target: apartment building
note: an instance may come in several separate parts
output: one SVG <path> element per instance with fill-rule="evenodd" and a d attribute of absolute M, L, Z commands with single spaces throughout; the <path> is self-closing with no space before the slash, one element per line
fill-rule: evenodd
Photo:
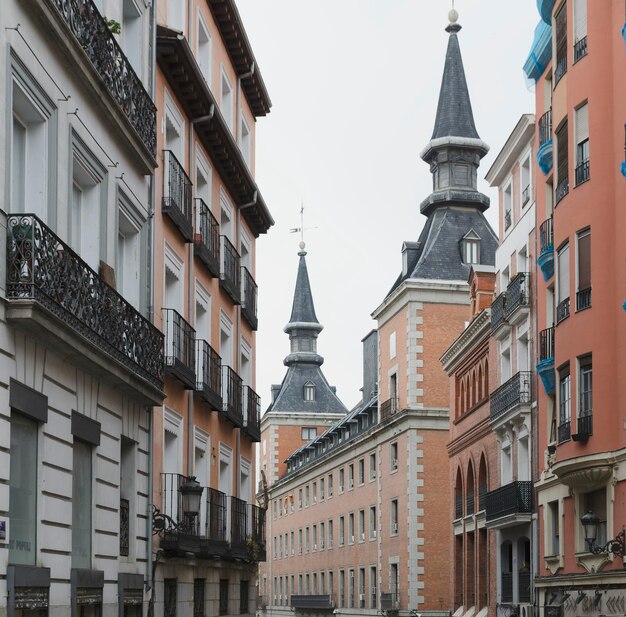
<path fill-rule="evenodd" d="M 255 612 L 257 563 L 265 559 L 264 510 L 254 502 L 255 444 L 260 441 L 260 402 L 255 390 L 255 334 L 257 327 L 257 286 L 255 282 L 256 239 L 274 223 L 254 178 L 255 121 L 269 112 L 270 100 L 234 0 L 196 0 L 190 3 L 170 0 L 157 3 L 155 100 L 158 109 L 156 151 L 159 167 L 156 177 L 154 224 L 154 321 L 165 334 L 164 375 L 166 402 L 154 411 L 154 476 L 152 486 L 156 511 L 155 593 L 151 606 L 156 616 L 249 614 Z"/>
<path fill-rule="evenodd" d="M 150 42 L 154 29 L 154 13 L 147 3 L 46 0 L 2 2 L 0 105 L 1 131 L 0 290 L 0 615 L 142 615 L 151 579 L 150 483 L 151 409 L 163 403 L 163 334 L 149 321 L 153 174 L 158 163 L 156 109 L 153 102 Z"/>
<path fill-rule="evenodd" d="M 538 450 L 539 476 L 536 486 L 539 529 L 539 556 L 536 582 L 540 615 L 597 615 L 623 611 L 625 578 L 623 570 L 626 479 L 626 444 L 622 411 L 625 403 L 626 324 L 623 309 L 625 272 L 624 245 L 621 232 L 625 224 L 626 183 L 621 172 L 626 114 L 626 52 L 623 35 L 626 18 L 623 2 L 547 1 L 538 2 L 541 19 L 531 53 L 542 62 L 526 64 L 527 75 L 536 81 L 537 138 L 539 146 L 534 166 L 537 183 L 536 225 L 539 231 L 537 258 L 537 327 L 539 332 L 536 362 L 541 385 L 538 389 Z"/>
<path fill-rule="evenodd" d="M 490 309 L 494 294 L 495 272 L 493 266 L 476 266 L 471 269 L 469 280 L 471 303 L 466 327 L 443 355 L 441 361 L 449 377 L 450 427 L 448 449 L 451 492 L 454 496 L 451 515 L 452 553 L 449 571 L 451 586 L 451 608 L 454 615 L 493 615 L 496 593 L 493 557 L 496 553 L 495 534 L 487 529 L 485 509 L 487 492 L 496 488 L 499 483 L 498 444 L 490 422 L 489 396 L 494 357 L 490 344 Z"/>
<path fill-rule="evenodd" d="M 533 525 L 533 481 L 536 477 L 535 448 L 536 424 L 533 420 L 533 412 L 536 408 L 535 379 L 531 361 L 535 354 L 534 279 L 534 261 L 536 253 L 535 222 L 535 187 L 532 161 L 535 127 L 535 117 L 526 113 L 519 120 L 486 175 L 487 181 L 499 191 L 500 241 L 496 254 L 496 288 L 498 293 L 491 307 L 491 345 L 494 363 L 489 404 L 490 423 L 498 444 L 498 483 L 490 488 L 485 497 L 486 526 L 495 534 L 494 569 L 496 615 L 509 615 L 512 611 L 524 616 L 530 614 L 533 601 L 532 583 L 534 572 L 537 530 Z"/>

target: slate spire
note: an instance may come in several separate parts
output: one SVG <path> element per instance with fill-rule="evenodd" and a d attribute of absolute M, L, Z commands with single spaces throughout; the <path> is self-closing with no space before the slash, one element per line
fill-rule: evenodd
<path fill-rule="evenodd" d="M 319 325 L 315 312 L 306 263 L 305 257 L 307 253 L 304 249 L 304 243 L 301 242 L 301 249 L 298 254 L 300 258 L 299 263 L 290 323 L 314 323 Z"/>

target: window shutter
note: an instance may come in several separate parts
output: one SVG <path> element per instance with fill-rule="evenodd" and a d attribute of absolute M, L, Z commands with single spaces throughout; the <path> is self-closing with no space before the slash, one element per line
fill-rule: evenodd
<path fill-rule="evenodd" d="M 569 297 L 569 245 L 565 245 L 558 253 L 558 301 L 560 302 Z"/>
<path fill-rule="evenodd" d="M 587 0 L 575 0 L 574 5 L 574 37 L 576 42 L 587 36 Z"/>
<path fill-rule="evenodd" d="M 559 10 L 555 16 L 556 44 L 556 48 L 557 64 L 560 59 L 567 56 L 567 5 L 564 1 Z"/>
<path fill-rule="evenodd" d="M 588 104 L 585 104 L 576 110 L 575 115 L 576 122 L 575 133 L 576 145 L 581 143 L 589 138 L 588 113 Z"/>

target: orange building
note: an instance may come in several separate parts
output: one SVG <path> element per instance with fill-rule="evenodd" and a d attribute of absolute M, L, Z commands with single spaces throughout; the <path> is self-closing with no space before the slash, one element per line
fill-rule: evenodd
<path fill-rule="evenodd" d="M 253 614 L 256 606 L 256 564 L 265 557 L 263 510 L 254 504 L 255 445 L 260 439 L 259 398 L 255 392 L 255 346 L 257 288 L 254 280 L 256 238 L 274 224 L 254 179 L 255 120 L 269 112 L 270 101 L 234 1 L 230 0 L 195 0 L 188 3 L 171 0 L 157 3 L 156 61 L 157 147 L 159 162 L 156 183 L 153 281 L 155 323 L 165 333 L 165 405 L 154 413 L 154 504 L 158 509 L 155 565 L 156 615 L 172 615 L 177 605 L 182 614 Z M 200 494 L 200 506 L 192 503 Z"/>
<path fill-rule="evenodd" d="M 626 316 L 622 306 L 626 297 L 626 252 L 623 231 L 626 227 L 626 181 L 621 173 L 626 115 L 626 48 L 623 37 L 625 16 L 622 0 L 597 2 L 543 0 L 538 2 L 541 18 L 526 73 L 536 81 L 537 139 L 537 226 L 539 230 L 537 281 L 537 321 L 539 333 L 537 367 L 542 383 L 538 393 L 538 446 L 540 477 L 536 485 L 540 542 L 537 581 L 539 615 L 553 616 L 596 615 L 624 612 L 626 577 L 623 560 L 626 517 L 626 379 Z"/>

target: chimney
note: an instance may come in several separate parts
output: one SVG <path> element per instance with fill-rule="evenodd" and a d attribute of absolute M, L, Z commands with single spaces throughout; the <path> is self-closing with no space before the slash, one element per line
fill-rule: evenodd
<path fill-rule="evenodd" d="M 377 330 L 373 330 L 362 339 L 363 347 L 363 401 L 367 401 L 371 399 L 373 395 L 377 392 L 378 384 L 378 334 Z"/>

